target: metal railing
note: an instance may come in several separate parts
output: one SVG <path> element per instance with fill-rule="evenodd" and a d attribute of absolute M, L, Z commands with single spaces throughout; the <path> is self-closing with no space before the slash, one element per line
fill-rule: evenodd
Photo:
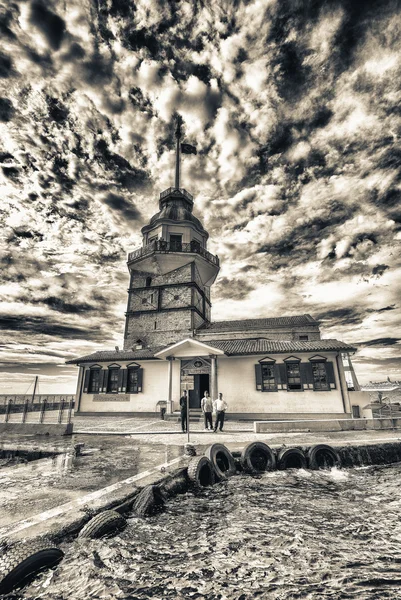
<path fill-rule="evenodd" d="M 5 404 L 0 405 L 0 422 L 26 423 L 70 423 L 73 416 L 74 404 L 74 400 L 71 396 L 67 399 L 62 399 L 58 401 L 50 401 L 46 398 L 37 403 L 33 403 L 29 398 L 25 402 L 15 401 L 9 398 Z"/>
<path fill-rule="evenodd" d="M 185 244 L 174 242 L 167 242 L 163 240 L 158 240 L 153 242 L 152 242 L 146 246 L 139 248 L 128 254 L 128 262 L 152 254 L 153 252 L 164 253 L 182 252 L 183 253 L 194 253 L 198 254 L 213 264 L 219 266 L 219 258 L 206 250 L 197 242 L 195 241 Z"/>
<path fill-rule="evenodd" d="M 179 192 L 185 197 L 192 202 L 193 202 L 193 196 L 188 191 L 183 188 L 179 188 L 171 187 L 160 193 L 160 200 L 164 199 L 167 196 L 175 192 Z"/>

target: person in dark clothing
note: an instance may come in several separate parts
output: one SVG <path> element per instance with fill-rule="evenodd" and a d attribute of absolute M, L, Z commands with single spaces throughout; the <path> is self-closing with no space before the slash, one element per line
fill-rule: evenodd
<path fill-rule="evenodd" d="M 182 432 L 186 432 L 188 428 L 187 413 L 187 402 L 188 404 L 187 392 L 185 389 L 183 392 L 183 396 L 181 396 L 180 401 L 181 418 L 181 422 Z"/>

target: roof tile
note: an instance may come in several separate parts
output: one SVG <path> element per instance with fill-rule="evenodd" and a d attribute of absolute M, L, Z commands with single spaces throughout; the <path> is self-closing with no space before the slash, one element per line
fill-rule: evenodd
<path fill-rule="evenodd" d="M 218 321 L 203 325 L 199 330 L 201 333 L 203 330 L 212 331 L 244 331 L 254 329 L 273 329 L 287 327 L 295 327 L 313 325 L 317 326 L 319 323 L 308 314 L 303 315 L 288 316 L 269 318 L 248 319 L 238 320 Z"/>

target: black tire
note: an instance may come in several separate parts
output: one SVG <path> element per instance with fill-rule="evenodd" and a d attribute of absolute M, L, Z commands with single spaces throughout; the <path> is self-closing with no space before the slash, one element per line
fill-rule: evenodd
<path fill-rule="evenodd" d="M 305 455 L 303 451 L 298 448 L 293 447 L 289 448 L 285 448 L 281 449 L 278 455 L 277 460 L 277 469 L 284 470 L 292 468 L 301 469 L 306 469 L 308 463 Z"/>
<path fill-rule="evenodd" d="M 241 453 L 241 464 L 244 471 L 248 473 L 258 473 L 273 470 L 276 468 L 276 456 L 270 447 L 262 442 L 254 442 L 247 445 Z"/>
<path fill-rule="evenodd" d="M 126 524 L 125 518 L 117 512 L 113 510 L 107 510 L 100 513 L 93 517 L 81 530 L 78 535 L 79 538 L 97 539 L 109 534 L 111 534 L 124 528 Z"/>
<path fill-rule="evenodd" d="M 235 474 L 236 472 L 236 467 L 234 459 L 232 455 L 226 447 L 222 444 L 216 443 L 208 447 L 205 452 L 205 456 L 210 460 L 213 465 L 216 474 L 219 479 L 225 479 Z"/>
<path fill-rule="evenodd" d="M 165 501 L 164 497 L 158 485 L 149 485 L 144 487 L 135 499 L 132 509 L 135 514 L 142 517 L 147 517 L 162 511 L 164 509 Z"/>
<path fill-rule="evenodd" d="M 335 467 L 341 467 L 341 460 L 339 455 L 337 451 L 330 446 L 325 444 L 318 444 L 310 448 L 307 453 L 308 464 L 309 468 L 314 470 L 321 469 L 325 469 Z"/>
<path fill-rule="evenodd" d="M 48 568 L 55 567 L 62 559 L 64 554 L 61 550 L 51 543 L 45 541 L 39 542 L 28 542 L 17 544 L 6 550 L 0 557 L 0 594 L 6 594 L 17 588 L 21 588 L 34 578 L 38 573 Z"/>
<path fill-rule="evenodd" d="M 183 469 L 180 469 L 164 478 L 164 479 L 157 484 L 160 491 L 164 499 L 168 499 L 173 497 L 178 494 L 186 493 L 188 490 L 188 485 L 187 468 Z"/>
<path fill-rule="evenodd" d="M 215 473 L 213 465 L 207 457 L 203 456 L 199 456 L 192 459 L 188 466 L 187 474 L 189 479 L 193 486 L 200 488 L 211 486 L 215 483 Z"/>

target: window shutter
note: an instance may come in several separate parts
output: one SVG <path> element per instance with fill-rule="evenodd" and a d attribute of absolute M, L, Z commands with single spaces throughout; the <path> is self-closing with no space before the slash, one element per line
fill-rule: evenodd
<path fill-rule="evenodd" d="M 127 385 L 127 381 L 128 371 L 127 369 L 122 369 L 121 371 L 123 375 L 122 386 L 122 391 L 125 392 L 126 392 Z"/>
<path fill-rule="evenodd" d="M 336 384 L 334 371 L 334 367 L 332 362 L 327 362 L 325 363 L 328 382 L 331 388 L 331 384 L 333 384 L 335 388 L 336 386 Z"/>
<path fill-rule="evenodd" d="M 90 375 L 90 371 L 89 369 L 85 372 L 84 385 L 84 393 L 87 393 L 88 391 Z"/>
<path fill-rule="evenodd" d="M 274 374 L 276 386 L 282 383 L 281 375 L 279 367 L 279 365 L 275 364 L 274 367 Z"/>
<path fill-rule="evenodd" d="M 258 363 L 259 364 L 255 364 L 255 374 L 256 386 L 256 390 L 261 391 L 262 389 L 262 368 L 260 364 Z"/>
<path fill-rule="evenodd" d="M 140 368 L 138 370 L 138 392 L 142 392 L 143 380 L 143 370 L 144 369 Z"/>
<path fill-rule="evenodd" d="M 313 384 L 313 374 L 312 367 L 311 363 L 307 362 L 309 363 L 301 363 L 300 365 L 301 379 L 303 384 Z"/>
<path fill-rule="evenodd" d="M 287 371 L 286 364 L 284 363 L 278 365 L 281 383 L 284 385 L 282 386 L 287 386 Z"/>
<path fill-rule="evenodd" d="M 107 369 L 105 369 L 103 373 L 103 380 L 102 391 L 105 392 L 107 391 L 108 380 L 109 374 L 109 370 Z"/>
<path fill-rule="evenodd" d="M 123 369 L 120 369 L 118 375 L 118 392 L 120 392 L 122 391 L 123 379 Z"/>

